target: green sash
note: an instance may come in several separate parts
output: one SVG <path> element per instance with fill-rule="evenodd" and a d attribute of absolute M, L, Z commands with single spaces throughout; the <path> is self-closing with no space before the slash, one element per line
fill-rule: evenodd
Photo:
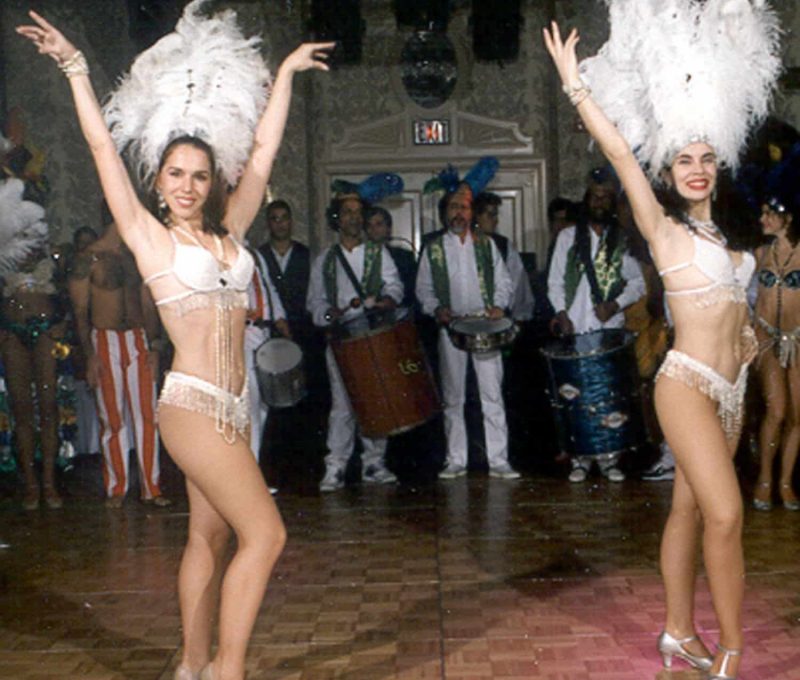
<path fill-rule="evenodd" d="M 373 242 L 369 241 L 364 244 L 364 269 L 361 279 L 361 288 L 365 297 L 379 296 L 383 286 L 382 273 L 382 246 Z M 338 295 L 337 278 L 337 250 L 342 247 L 338 244 L 329 248 L 323 263 L 323 275 L 326 294 L 330 305 L 337 306 Z"/>
<path fill-rule="evenodd" d="M 594 300 L 594 304 L 615 300 L 624 289 L 627 282 L 622 277 L 623 256 L 626 246 L 624 238 L 619 238 L 613 250 L 609 248 L 605 237 L 608 232 L 604 232 L 597 250 L 592 262 L 602 300 Z M 581 277 L 586 274 L 585 267 L 578 250 L 577 244 L 573 244 L 568 251 L 565 272 L 565 309 L 569 309 L 573 303 Z"/>
<path fill-rule="evenodd" d="M 473 241 L 480 292 L 485 306 L 489 307 L 494 306 L 494 276 L 493 261 L 490 238 L 486 235 L 479 231 L 475 231 Z M 451 304 L 449 278 L 443 240 L 443 233 L 430 241 L 426 246 L 426 250 L 431 269 L 434 292 L 441 306 L 450 308 Z"/>

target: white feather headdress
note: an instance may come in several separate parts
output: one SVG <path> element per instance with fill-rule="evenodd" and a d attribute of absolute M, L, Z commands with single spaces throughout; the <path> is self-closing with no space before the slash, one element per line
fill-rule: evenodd
<path fill-rule="evenodd" d="M 23 200 L 24 184 L 20 179 L 12 178 L 0 182 L 0 275 L 16 270 L 18 266 L 29 254 L 45 245 L 48 237 L 47 225 L 44 221 L 45 210 L 38 204 Z"/>
<path fill-rule="evenodd" d="M 735 169 L 750 130 L 766 116 L 781 64 L 778 52 L 780 32 L 776 16 L 763 0 L 604 0 L 608 6 L 611 29 L 609 40 L 594 57 L 581 61 L 580 68 L 582 78 L 591 88 L 595 100 L 624 136 L 652 179 L 657 180 L 660 170 L 669 165 L 678 151 L 692 142 L 705 141 L 713 147 L 721 164 Z"/>
<path fill-rule="evenodd" d="M 174 32 L 164 37 L 136 58 L 129 73 L 123 79 L 104 107 L 104 115 L 118 149 L 126 150 L 143 185 L 148 186 L 156 174 L 162 153 L 170 141 L 183 134 L 198 136 L 214 149 L 217 164 L 224 178 L 231 186 L 235 185 L 251 150 L 254 129 L 267 102 L 272 79 L 259 51 L 260 38 L 244 38 L 238 27 L 235 13 L 229 10 L 206 18 L 199 13 L 208 0 L 194 0 L 186 8 Z"/>

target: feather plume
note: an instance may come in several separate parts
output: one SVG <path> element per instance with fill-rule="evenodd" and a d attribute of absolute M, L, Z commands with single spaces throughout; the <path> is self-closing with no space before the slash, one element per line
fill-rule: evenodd
<path fill-rule="evenodd" d="M 652 179 L 657 180 L 661 169 L 668 166 L 678 151 L 692 142 L 705 141 L 713 147 L 720 162 L 734 170 L 751 129 L 765 118 L 781 65 L 778 51 L 780 32 L 776 16 L 764 0 L 606 0 L 611 27 L 609 40 L 595 56 L 580 62 L 582 79 L 592 88 L 594 98 L 625 138 Z"/>
<path fill-rule="evenodd" d="M 499 162 L 496 157 L 488 156 L 482 158 L 468 171 L 463 180 L 463 182 L 469 185 L 474 196 L 480 194 L 494 177 L 499 167 Z"/>
<path fill-rule="evenodd" d="M 403 179 L 395 173 L 382 172 L 371 175 L 360 183 L 357 187 L 358 194 L 365 200 L 371 203 L 378 202 L 388 197 L 402 192 L 404 187 Z"/>
<path fill-rule="evenodd" d="M 765 182 L 764 200 L 770 205 L 776 207 L 781 207 L 786 211 L 792 214 L 795 219 L 800 218 L 800 142 L 792 147 L 786 156 L 768 172 Z"/>
<path fill-rule="evenodd" d="M 164 37 L 136 58 L 130 70 L 104 106 L 104 115 L 117 147 L 129 153 L 137 175 L 144 186 L 148 186 L 156 174 L 161 155 L 169 142 L 183 133 L 200 137 L 213 148 L 222 175 L 231 186 L 236 184 L 251 150 L 254 129 L 266 104 L 271 84 L 271 76 L 259 52 L 260 38 L 244 38 L 237 25 L 235 12 L 228 10 L 207 18 L 201 15 L 201 9 L 209 0 L 193 0 L 186 8 L 174 32 Z"/>
<path fill-rule="evenodd" d="M 39 249 L 46 244 L 48 235 L 47 226 L 44 220 L 45 211 L 39 204 L 23 200 L 24 184 L 20 179 L 12 178 L 0 182 L 0 275 L 16 269 L 23 260 L 32 252 Z"/>

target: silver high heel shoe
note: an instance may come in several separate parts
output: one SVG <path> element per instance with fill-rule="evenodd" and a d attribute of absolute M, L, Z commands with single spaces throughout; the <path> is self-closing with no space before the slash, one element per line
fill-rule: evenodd
<path fill-rule="evenodd" d="M 213 670 L 212 664 L 208 664 L 200 673 L 199 680 L 215 680 L 216 676 Z"/>
<path fill-rule="evenodd" d="M 736 680 L 736 675 L 727 675 L 727 669 L 730 658 L 734 656 L 741 656 L 741 650 L 732 649 L 728 649 L 719 644 L 717 646 L 719 651 L 723 652 L 723 660 L 719 672 L 709 676 L 709 680 Z"/>
<path fill-rule="evenodd" d="M 695 668 L 706 671 L 710 669 L 713 663 L 713 657 L 695 655 L 685 649 L 684 645 L 688 644 L 698 639 L 696 634 L 682 639 L 676 639 L 664 630 L 659 637 L 657 645 L 658 650 L 662 656 L 664 667 L 670 670 L 673 657 L 680 658 Z"/>
<path fill-rule="evenodd" d="M 782 502 L 783 506 L 786 510 L 793 511 L 800 511 L 800 501 L 796 500 L 786 500 L 782 498 Z M 780 484 L 781 496 L 783 496 L 783 491 L 785 490 L 791 493 L 792 489 L 791 484 Z"/>
<path fill-rule="evenodd" d="M 768 511 L 772 510 L 772 502 L 769 498 L 769 492 L 768 497 L 766 500 L 753 497 L 753 506 L 756 510 L 768 512 Z M 760 482 L 756 485 L 756 489 L 761 488 L 771 492 L 771 482 Z"/>
<path fill-rule="evenodd" d="M 173 676 L 173 680 L 199 680 L 199 675 L 191 671 L 188 667 L 181 665 L 175 671 Z"/>

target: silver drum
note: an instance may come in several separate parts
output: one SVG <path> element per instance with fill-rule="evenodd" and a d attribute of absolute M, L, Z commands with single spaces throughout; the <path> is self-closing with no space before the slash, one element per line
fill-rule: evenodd
<path fill-rule="evenodd" d="M 294 406 L 307 395 L 302 351 L 299 345 L 289 339 L 277 337 L 268 339 L 255 350 L 255 361 L 256 373 L 260 395 L 263 402 L 270 407 L 284 408 Z"/>
<path fill-rule="evenodd" d="M 462 317 L 451 322 L 448 327 L 448 331 L 451 341 L 456 348 L 475 353 L 487 353 L 501 349 L 513 343 L 519 332 L 519 327 L 511 318 L 490 319 L 486 317 Z"/>

